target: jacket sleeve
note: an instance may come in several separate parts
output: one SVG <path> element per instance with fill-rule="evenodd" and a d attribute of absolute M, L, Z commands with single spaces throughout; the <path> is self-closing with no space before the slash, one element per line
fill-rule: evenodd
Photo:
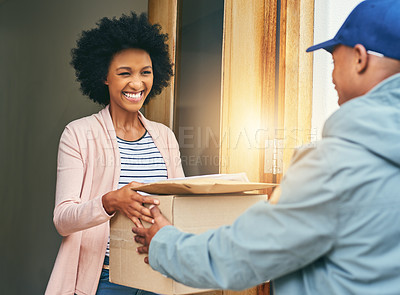
<path fill-rule="evenodd" d="M 279 202 L 274 205 L 264 202 L 259 202 L 245 212 L 231 226 L 226 226 L 197 235 L 181 232 L 171 225 L 163 228 L 153 237 L 149 251 L 149 262 L 153 269 L 184 284 L 199 288 L 208 288 L 242 290 L 300 269 L 326 253 L 333 247 L 337 223 L 337 207 L 328 164 L 322 152 L 309 149 L 297 153 L 281 185 L 281 196 Z"/>
<path fill-rule="evenodd" d="M 67 126 L 64 131 L 60 140 L 58 153 L 57 174 L 56 195 L 53 221 L 58 232 L 63 236 L 67 236 L 75 232 L 87 229 L 100 224 L 109 220 L 111 216 L 107 214 L 102 205 L 102 195 L 89 200 L 88 196 L 86 201 L 82 202 L 82 197 L 85 178 L 85 169 L 84 158 L 82 152 L 84 149 L 77 139 L 77 133 L 74 129 Z"/>
<path fill-rule="evenodd" d="M 170 161 L 169 165 L 172 172 L 171 174 L 172 178 L 181 178 L 185 176 L 184 173 L 182 166 L 179 145 L 173 132 L 168 128 L 167 138 L 168 144 Z"/>

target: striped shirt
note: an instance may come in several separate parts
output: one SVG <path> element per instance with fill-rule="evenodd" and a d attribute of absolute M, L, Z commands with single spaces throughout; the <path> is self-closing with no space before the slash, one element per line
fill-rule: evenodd
<path fill-rule="evenodd" d="M 163 158 L 147 130 L 143 137 L 135 141 L 126 141 L 117 137 L 117 140 L 119 147 L 121 163 L 121 172 L 118 187 L 119 189 L 133 181 L 144 183 L 154 182 L 167 179 L 167 169 Z"/>
<path fill-rule="evenodd" d="M 120 179 L 119 177 L 118 189 L 128 184 L 133 181 L 144 183 L 156 182 L 167 179 L 167 170 L 165 162 L 162 156 L 149 133 L 146 131 L 144 135 L 139 139 L 135 141 L 127 141 L 117 137 L 120 155 L 121 166 Z M 107 245 L 106 255 L 109 256 L 109 241 Z"/>

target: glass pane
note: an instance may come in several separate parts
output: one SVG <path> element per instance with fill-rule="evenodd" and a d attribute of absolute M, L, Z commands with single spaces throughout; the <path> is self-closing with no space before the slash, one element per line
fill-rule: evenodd
<path fill-rule="evenodd" d="M 223 0 L 183 0 L 182 5 L 180 47 L 178 54 L 177 96 L 175 118 L 175 134 L 177 135 L 181 150 L 182 162 L 186 176 L 219 173 L 219 154 L 221 87 L 222 40 L 223 34 Z"/>

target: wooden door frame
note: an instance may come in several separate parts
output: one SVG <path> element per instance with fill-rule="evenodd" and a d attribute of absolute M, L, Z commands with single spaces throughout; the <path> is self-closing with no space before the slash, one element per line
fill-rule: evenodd
<path fill-rule="evenodd" d="M 167 42 L 171 61 L 173 64 L 173 76 L 168 87 L 162 91 L 162 93 L 153 98 L 144 108 L 145 115 L 147 119 L 162 123 L 173 130 L 174 126 L 175 101 L 176 93 L 178 87 L 179 79 L 177 79 L 178 60 L 179 40 L 180 17 L 181 11 L 181 0 L 148 0 L 148 17 L 150 22 L 161 25 L 162 32 L 168 34 L 168 40 Z"/>
<path fill-rule="evenodd" d="M 276 174 L 278 183 L 289 166 L 292 155 L 295 148 L 301 145 L 309 143 L 311 139 L 312 95 L 313 79 L 313 55 L 310 53 L 306 53 L 306 49 L 313 44 L 314 20 L 314 0 L 303 0 L 297 1 L 285 0 L 281 0 L 280 36 L 279 45 L 279 79 L 277 123 L 275 138 L 282 145 L 280 171 Z"/>

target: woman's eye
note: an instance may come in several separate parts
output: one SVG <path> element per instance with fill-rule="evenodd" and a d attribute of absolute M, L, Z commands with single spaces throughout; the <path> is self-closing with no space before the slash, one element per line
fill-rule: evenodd
<path fill-rule="evenodd" d="M 142 73 L 142 74 L 147 75 L 149 75 L 153 73 L 150 71 L 145 71 L 143 72 Z"/>
<path fill-rule="evenodd" d="M 123 73 L 120 73 L 117 75 L 124 76 L 131 74 L 128 72 L 121 72 Z"/>

